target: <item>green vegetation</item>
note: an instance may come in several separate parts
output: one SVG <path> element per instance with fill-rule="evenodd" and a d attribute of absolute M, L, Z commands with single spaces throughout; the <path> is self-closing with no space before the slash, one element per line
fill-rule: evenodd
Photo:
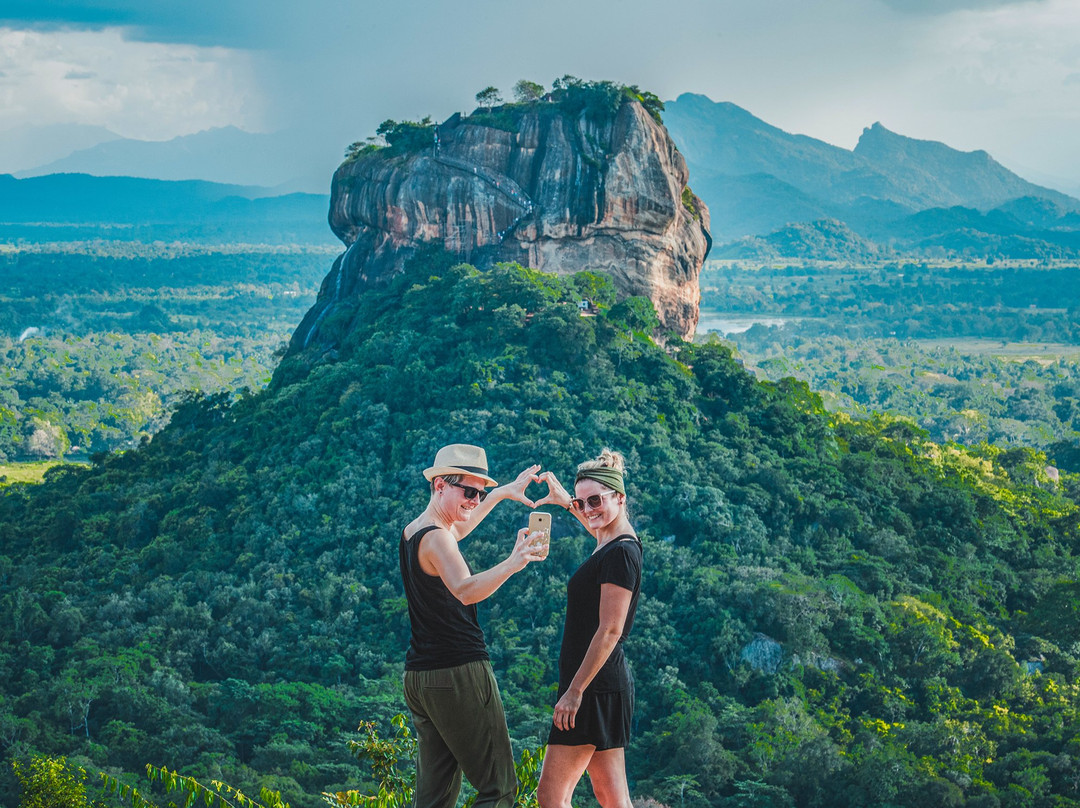
<path fill-rule="evenodd" d="M 167 808 L 180 808 L 171 795 L 182 796 L 184 807 L 199 802 L 213 808 L 291 808 L 278 791 L 262 788 L 257 801 L 230 784 L 210 779 L 208 786 L 196 778 L 162 766 L 145 765 L 148 785 L 141 790 L 106 772 L 98 772 L 103 791 L 91 802 L 86 796 L 87 770 L 70 764 L 63 757 L 53 758 L 34 754 L 26 764 L 15 759 L 12 766 L 20 787 L 20 808 L 87 808 L 117 804 L 137 808 L 159 808 L 153 800 L 167 799 Z M 415 779 L 411 764 L 418 744 L 401 713 L 391 719 L 394 736 L 382 738 L 374 722 L 364 722 L 358 729 L 362 739 L 347 741 L 351 752 L 359 761 L 366 761 L 377 784 L 370 793 L 354 790 L 321 794 L 325 803 L 332 806 L 368 806 L 372 808 L 402 808 L 412 804 Z M 514 808 L 537 808 L 536 790 L 545 749 L 524 750 L 515 766 L 519 786 Z M 463 808 L 471 808 L 477 796 L 473 793 L 465 799 Z"/>
<path fill-rule="evenodd" d="M 702 276 L 703 305 L 721 305 L 732 317 L 770 315 L 790 320 L 784 327 L 758 325 L 731 337 L 748 364 L 765 378 L 798 377 L 822 394 L 829 406 L 864 417 L 876 411 L 909 418 L 937 442 L 955 441 L 972 446 L 985 442 L 1003 446 L 1030 446 L 1047 451 L 1054 465 L 1080 472 L 1080 272 L 1076 266 L 880 264 L 865 267 L 821 264 L 766 266 L 734 263 L 713 266 Z"/>
<path fill-rule="evenodd" d="M 821 261 L 872 262 L 885 256 L 891 256 L 893 252 L 863 237 L 841 222 L 829 219 L 789 224 L 766 236 L 748 236 L 720 246 L 710 254 L 715 259 L 735 259 L 763 261 L 773 263 L 796 259 L 810 259 Z"/>
<path fill-rule="evenodd" d="M 653 93 L 642 90 L 635 85 L 624 85 L 609 81 L 586 81 L 570 75 L 565 75 L 554 81 L 550 92 L 546 93 L 543 85 L 523 79 L 515 84 L 514 91 L 515 103 L 504 104 L 497 88 L 489 87 L 477 94 L 476 98 L 479 108 L 470 118 L 472 122 L 513 131 L 515 121 L 514 110 L 526 109 L 563 114 L 572 118 L 583 114 L 596 120 L 610 118 L 627 99 L 639 102 L 658 123 L 662 123 L 663 102 Z"/>
<path fill-rule="evenodd" d="M 515 99 L 518 103 L 528 103 L 538 101 L 545 95 L 545 90 L 544 85 L 524 79 L 520 79 L 515 85 L 513 90 Z"/>
<path fill-rule="evenodd" d="M 350 144 L 345 153 L 345 162 L 351 162 L 374 155 L 388 148 L 388 153 L 394 155 L 416 151 L 434 144 L 436 127 L 429 116 L 425 116 L 421 121 L 396 121 L 390 118 L 384 121 L 377 127 L 375 136 Z"/>
<path fill-rule="evenodd" d="M 334 252 L 327 248 L 206 248 L 184 245 L 97 244 L 13 248 L 0 254 L 0 461 L 58 458 L 68 454 L 82 457 L 134 446 L 164 425 L 173 407 L 192 391 L 202 394 L 262 387 L 268 382 L 278 353 L 314 298 L 315 290 Z"/>
<path fill-rule="evenodd" d="M 388 119 L 381 124 L 376 131 L 377 136 L 384 138 L 393 153 L 414 151 L 433 144 L 435 128 L 430 116 L 425 116 L 421 121 L 396 121 Z"/>
<path fill-rule="evenodd" d="M 876 411 L 909 417 L 938 442 L 955 441 L 969 445 L 987 442 L 1005 446 L 1034 446 L 1048 451 L 1053 458 L 1059 444 L 1080 440 L 1080 346 L 1056 346 L 1057 354 L 1042 345 L 1027 345 L 1028 356 L 1014 357 L 997 342 L 978 350 L 968 341 L 942 345 L 892 339 L 851 339 L 835 336 L 807 337 L 776 328 L 756 327 L 734 338 L 742 355 L 766 378 L 777 379 L 790 375 L 805 380 L 834 407 L 864 416 Z M 1009 345 L 1014 350 L 1023 350 L 1022 346 Z"/>
<path fill-rule="evenodd" d="M 19 483 L 38 483 L 42 481 L 49 470 L 63 463 L 61 461 L 42 461 L 18 463 L 6 463 L 0 464 L 0 485 L 9 485 Z"/>
<path fill-rule="evenodd" d="M 657 123 L 663 123 L 662 116 L 665 107 L 661 99 L 656 95 L 649 91 L 642 90 L 635 85 L 631 85 L 623 88 L 624 94 L 628 97 L 639 102 Z"/>
<path fill-rule="evenodd" d="M 495 86 L 489 86 L 475 94 L 475 99 L 478 105 L 486 110 L 490 111 L 494 107 L 502 103 L 500 91 Z"/>
<path fill-rule="evenodd" d="M 653 93 L 642 90 L 635 85 L 623 85 L 609 81 L 584 81 L 568 74 L 553 82 L 552 98 L 566 114 L 574 116 L 584 112 L 594 117 L 608 116 L 616 112 L 626 99 L 639 101 L 658 123 L 663 123 L 660 114 L 664 108 L 663 102 Z"/>
<path fill-rule="evenodd" d="M 407 625 L 395 554 L 401 523 L 427 501 L 421 473 L 437 447 L 452 440 L 483 443 L 499 479 L 536 460 L 567 479 L 578 461 L 609 445 L 627 453 L 633 517 L 644 541 L 647 572 L 629 654 L 637 684 L 636 732 L 627 754 L 633 794 L 682 808 L 722 805 L 854 806 L 1080 806 L 1080 634 L 1068 616 L 1079 612 L 1080 477 L 1046 475 L 1046 457 L 1031 449 L 941 446 L 901 419 L 830 414 L 804 382 L 757 382 L 719 342 L 654 344 L 647 300 L 618 301 L 598 317 L 580 317 L 575 301 L 597 278 L 561 279 L 506 264 L 484 272 L 431 255 L 358 299 L 351 327 L 338 322 L 336 355 L 288 355 L 268 388 L 231 401 L 228 392 L 182 402 L 166 428 L 137 450 L 97 458 L 93 467 L 54 469 L 41 487 L 11 486 L 0 492 L 0 724 L 6 758 L 23 761 L 36 752 L 126 777 L 162 760 L 203 784 L 216 779 L 252 795 L 268 788 L 298 808 L 321 805 L 321 792 L 378 793 L 379 779 L 356 761 L 344 739 L 359 722 L 373 722 L 382 738 L 394 738 Z M 577 523 L 559 511 L 550 558 L 514 578 L 480 608 L 516 751 L 537 748 L 550 718 L 566 580 L 590 548 Z M 504 505 L 470 538 L 464 553 L 480 567 L 502 557 L 526 511 Z M 10 773 L 0 785 L 9 796 L 19 787 Z"/>
<path fill-rule="evenodd" d="M 688 210 L 695 220 L 700 220 L 700 213 L 694 201 L 694 195 L 689 186 L 688 186 L 683 189 L 681 196 L 681 200 L 684 207 Z"/>
<path fill-rule="evenodd" d="M 1027 262 L 1007 264 L 913 263 L 898 261 L 866 265 L 817 262 L 772 264 L 729 262 L 714 263 L 701 279 L 702 306 L 727 312 L 818 319 L 803 324 L 807 335 L 831 333 L 842 326 L 846 335 L 865 337 L 895 337 L 900 339 L 987 338 L 1016 342 L 1057 342 L 1080 345 L 1080 266 L 1074 263 L 1053 266 Z"/>
<path fill-rule="evenodd" d="M 345 162 L 351 162 L 374 154 L 386 147 L 378 142 L 376 137 L 370 137 L 363 141 L 358 141 L 354 142 L 347 147 L 344 157 Z"/>
<path fill-rule="evenodd" d="M 64 758 L 53 759 L 34 755 L 27 764 L 16 760 L 12 761 L 12 768 L 22 793 L 19 804 L 20 808 L 75 808 L 89 804 L 85 792 L 86 771 L 82 768 L 69 766 Z"/>
<path fill-rule="evenodd" d="M 635 85 L 623 85 L 608 81 L 591 82 L 568 75 L 554 81 L 551 92 L 546 92 L 543 85 L 526 79 L 519 80 L 513 87 L 514 102 L 505 104 L 498 87 L 488 86 L 474 96 L 479 107 L 467 118 L 470 123 L 512 132 L 517 131 L 522 110 L 536 111 L 546 116 L 560 114 L 573 117 L 583 114 L 595 120 L 610 118 L 627 99 L 639 102 L 658 123 L 662 123 L 663 102 L 653 93 L 642 90 Z M 344 154 L 345 163 L 374 156 L 388 147 L 391 155 L 418 151 L 433 144 L 436 128 L 429 115 L 418 121 L 397 121 L 389 118 L 377 127 L 376 135 L 349 145 Z M 691 212 L 697 216 L 696 210 L 691 206 Z"/>

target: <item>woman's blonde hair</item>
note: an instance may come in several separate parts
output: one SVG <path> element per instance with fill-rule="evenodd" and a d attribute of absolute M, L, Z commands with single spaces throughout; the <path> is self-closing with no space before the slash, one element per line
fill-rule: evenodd
<path fill-rule="evenodd" d="M 597 458 L 579 464 L 575 478 L 575 485 L 584 478 L 594 480 L 622 495 L 620 505 L 625 515 L 629 518 L 627 506 L 624 475 L 625 465 L 625 459 L 621 453 L 605 448 Z"/>
<path fill-rule="evenodd" d="M 625 459 L 622 453 L 604 448 L 599 456 L 592 460 L 586 461 L 580 464 L 577 468 L 577 472 L 599 468 L 612 468 L 620 472 L 625 472 Z"/>

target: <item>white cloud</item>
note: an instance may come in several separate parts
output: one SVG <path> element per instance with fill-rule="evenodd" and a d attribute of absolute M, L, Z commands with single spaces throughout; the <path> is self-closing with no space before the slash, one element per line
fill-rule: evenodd
<path fill-rule="evenodd" d="M 1041 2 L 1044 0 L 883 0 L 887 5 L 899 11 L 912 14 L 920 14 L 939 15 L 965 9 L 982 9 L 1037 2 Z"/>
<path fill-rule="evenodd" d="M 936 19 L 911 62 L 906 99 L 896 108 L 897 118 L 906 122 L 905 134 L 942 140 L 959 149 L 985 149 L 1011 169 L 1023 171 L 1028 169 L 1069 182 L 1077 182 L 1080 162 L 1080 84 L 1070 77 L 1080 72 L 1080 6 L 1072 0 L 1047 0 L 1043 2 L 956 13 Z"/>
<path fill-rule="evenodd" d="M 1029 165 L 1049 175 L 1080 176 L 1080 2 L 1076 0 L 820 0 L 685 0 L 678 8 L 653 0 L 546 0 L 538 4 L 510 4 L 496 0 L 461 0 L 453 4 L 414 0 L 389 3 L 372 0 L 194 0 L 181 4 L 146 3 L 141 0 L 44 0 L 46 24 L 25 23 L 34 33 L 0 29 L 0 128 L 27 121 L 99 124 L 132 137 L 163 138 L 220 125 L 304 130 L 298 148 L 325 151 L 335 161 L 349 142 L 369 136 L 384 118 L 443 117 L 472 105 L 474 92 L 491 83 L 507 93 L 520 77 L 548 84 L 562 73 L 634 83 L 670 99 L 687 90 L 740 104 L 772 124 L 851 148 L 864 127 L 878 121 L 900 133 L 968 149 L 983 148 L 1010 167 Z M 131 27 L 76 32 L 72 27 L 100 25 L 121 20 Z"/>
<path fill-rule="evenodd" d="M 1053 0 L 1035 5 L 1013 6 L 981 13 L 971 12 L 959 14 L 940 24 L 935 37 L 930 39 L 932 62 L 940 65 L 937 76 L 950 91 L 936 94 L 939 101 L 945 107 L 976 111 L 991 108 L 1008 108 L 1011 115 L 1035 115 L 1060 108 L 1066 101 L 1061 92 L 1069 76 L 1080 68 L 1080 6 L 1071 0 Z M 1072 104 L 1073 115 L 1080 118 L 1080 111 Z"/>
<path fill-rule="evenodd" d="M 233 125 L 249 129 L 261 127 L 263 112 L 250 56 L 244 52 L 217 47 L 126 40 L 120 29 L 31 31 L 0 28 L 0 109 L 4 129 L 27 123 L 40 125 L 75 122 L 106 127 L 124 136 L 145 139 L 166 139 L 218 126 Z"/>

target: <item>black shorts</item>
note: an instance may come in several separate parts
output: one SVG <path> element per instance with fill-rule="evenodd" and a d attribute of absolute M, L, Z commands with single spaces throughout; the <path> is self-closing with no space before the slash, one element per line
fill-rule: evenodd
<path fill-rule="evenodd" d="M 584 692 L 573 730 L 562 730 L 552 725 L 548 740 L 549 744 L 573 746 L 592 745 L 599 751 L 617 748 L 625 748 L 629 744 L 634 706 L 634 690 L 632 682 L 628 690 L 597 693 Z"/>

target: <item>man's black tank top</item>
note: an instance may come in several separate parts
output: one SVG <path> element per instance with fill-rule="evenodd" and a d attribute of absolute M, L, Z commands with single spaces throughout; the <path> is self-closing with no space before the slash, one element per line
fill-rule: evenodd
<path fill-rule="evenodd" d="M 489 659 L 483 632 L 478 623 L 476 604 L 464 605 L 448 590 L 440 577 L 426 574 L 420 566 L 418 555 L 421 538 L 437 526 L 429 526 L 418 531 L 407 541 L 403 531 L 399 547 L 401 573 L 407 600 L 411 627 L 410 647 L 407 653 L 405 669 L 415 671 L 431 670 L 454 667 L 470 662 Z"/>

